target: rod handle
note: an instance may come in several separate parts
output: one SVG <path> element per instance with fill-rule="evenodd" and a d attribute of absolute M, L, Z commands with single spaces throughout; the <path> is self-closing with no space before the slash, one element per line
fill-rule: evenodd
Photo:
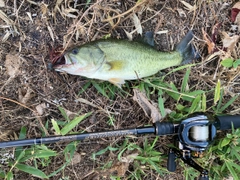
<path fill-rule="evenodd" d="M 156 122 L 155 125 L 155 130 L 156 128 L 155 134 L 160 136 L 163 135 L 174 134 L 175 132 L 174 124 L 169 122 Z"/>
<path fill-rule="evenodd" d="M 233 127 L 236 128 L 240 128 L 240 115 L 226 115 L 222 116 L 218 116 L 216 117 L 217 119 L 217 128 L 220 130 L 227 130 L 232 128 L 232 123 L 233 125 Z"/>

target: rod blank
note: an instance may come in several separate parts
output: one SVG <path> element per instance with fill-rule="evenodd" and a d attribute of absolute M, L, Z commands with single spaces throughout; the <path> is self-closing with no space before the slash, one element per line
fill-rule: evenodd
<path fill-rule="evenodd" d="M 92 139 L 96 139 L 109 137 L 113 137 L 131 135 L 150 134 L 155 134 L 155 127 L 153 126 L 149 127 L 142 127 L 131 129 L 116 130 L 110 131 L 101 132 L 87 133 L 76 134 L 61 136 L 57 136 L 45 137 L 41 138 L 27 139 L 11 141 L 0 142 L 0 148 L 15 147 L 32 145 L 47 144 L 59 142 L 69 142 L 79 140 Z"/>

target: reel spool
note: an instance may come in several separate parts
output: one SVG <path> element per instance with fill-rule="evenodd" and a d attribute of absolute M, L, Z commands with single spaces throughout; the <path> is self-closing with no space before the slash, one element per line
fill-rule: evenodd
<path fill-rule="evenodd" d="M 199 115 L 192 117 L 188 118 L 181 122 L 179 126 L 178 133 L 178 139 L 180 144 L 181 142 L 181 148 L 179 147 L 182 150 L 200 151 L 204 151 L 209 145 L 213 140 L 216 135 L 217 131 L 216 127 L 211 122 L 206 115 Z"/>
<path fill-rule="evenodd" d="M 194 127 L 190 128 L 189 137 L 190 137 L 192 141 L 199 142 L 201 142 L 208 141 L 209 135 L 209 127 L 207 126 L 192 126 Z"/>

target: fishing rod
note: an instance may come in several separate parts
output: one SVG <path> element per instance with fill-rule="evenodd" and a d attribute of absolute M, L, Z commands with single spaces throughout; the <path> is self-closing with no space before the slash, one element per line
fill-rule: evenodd
<path fill-rule="evenodd" d="M 31 139 L 27 139 L 10 141 L 0 142 L 0 148 L 14 147 L 34 145 L 41 144 L 47 144 L 59 142 L 64 142 L 80 140 L 93 139 L 131 135 L 154 134 L 158 136 L 167 135 L 174 135 L 174 140 L 175 148 L 169 149 L 167 168 L 169 171 L 174 172 L 176 169 L 176 158 L 180 158 L 187 164 L 200 172 L 199 180 L 208 180 L 208 170 L 203 168 L 192 159 L 192 157 L 199 157 L 207 148 L 213 141 L 216 136 L 217 130 L 227 130 L 233 128 L 240 128 L 240 115 L 233 115 L 217 116 L 213 117 L 202 113 L 197 113 L 199 114 L 194 114 L 185 119 L 178 124 L 176 124 L 169 122 L 157 122 L 152 125 L 154 126 L 140 127 L 129 129 L 115 130 L 109 131 L 88 133 L 74 134 L 62 136 L 57 136 L 43 137 Z"/>

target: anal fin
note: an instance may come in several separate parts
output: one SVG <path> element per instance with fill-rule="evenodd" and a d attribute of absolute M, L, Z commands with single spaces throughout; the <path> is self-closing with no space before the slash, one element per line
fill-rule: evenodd
<path fill-rule="evenodd" d="M 112 78 L 108 79 L 109 82 L 119 87 L 120 89 L 121 87 L 121 85 L 125 83 L 125 80 L 120 78 Z"/>

